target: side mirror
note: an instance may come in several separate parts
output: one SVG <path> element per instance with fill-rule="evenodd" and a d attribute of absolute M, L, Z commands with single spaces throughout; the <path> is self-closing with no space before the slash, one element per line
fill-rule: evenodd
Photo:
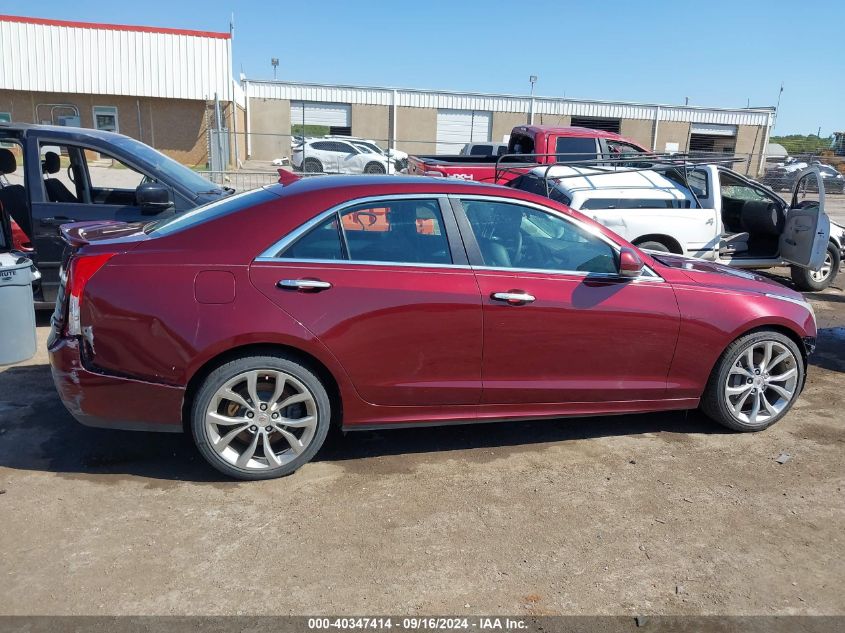
<path fill-rule="evenodd" d="M 142 182 L 136 189 L 136 203 L 143 211 L 151 213 L 159 213 L 169 209 L 174 205 L 170 198 L 170 191 L 168 187 L 158 182 Z"/>
<path fill-rule="evenodd" d="M 644 264 L 638 254 L 632 249 L 625 247 L 620 250 L 619 269 L 619 276 L 627 278 L 634 278 L 639 277 L 642 273 Z"/>

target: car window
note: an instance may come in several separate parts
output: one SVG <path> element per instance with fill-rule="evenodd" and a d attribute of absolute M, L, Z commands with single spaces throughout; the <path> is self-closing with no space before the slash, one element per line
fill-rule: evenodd
<path fill-rule="evenodd" d="M 557 137 L 555 151 L 557 154 L 557 160 L 565 162 L 596 160 L 597 156 L 596 145 L 596 141 L 594 138 L 572 137 Z"/>
<path fill-rule="evenodd" d="M 493 146 L 489 145 L 473 145 L 470 150 L 470 155 L 477 156 L 491 156 L 493 153 Z"/>
<path fill-rule="evenodd" d="M 747 201 L 766 201 L 771 202 L 775 200 L 769 195 L 758 189 L 757 189 L 742 181 L 734 178 L 727 174 L 723 173 L 721 183 L 721 195 L 726 198 Z"/>
<path fill-rule="evenodd" d="M 610 244 L 568 219 L 530 207 L 511 203 L 475 200 L 464 200 L 462 204 L 479 246 L 483 264 L 490 267 L 587 273 L 617 273 L 616 251 Z"/>
<path fill-rule="evenodd" d="M 104 153 L 93 155 L 86 153 L 90 184 L 93 189 L 108 189 L 133 190 L 144 181 L 145 176 L 141 173 L 117 159 Z"/>
<path fill-rule="evenodd" d="M 346 143 L 341 143 L 339 142 L 334 144 L 335 146 L 334 151 L 347 154 L 352 153 L 358 154 L 358 151 L 354 147 Z"/>
<path fill-rule="evenodd" d="M 315 142 L 309 145 L 314 149 L 324 151 L 332 151 L 334 143 L 321 141 L 322 142 Z"/>
<path fill-rule="evenodd" d="M 581 205 L 580 210 L 636 209 L 670 209 L 689 208 L 691 203 L 687 200 L 665 199 L 633 198 L 591 198 L 584 201 Z"/>
<path fill-rule="evenodd" d="M 393 201 L 382 201 L 358 205 L 343 211 L 341 215 L 341 223 L 347 246 L 350 260 L 407 263 L 446 264 L 453 263 L 438 201 L 425 199 L 404 199 Z"/>
<path fill-rule="evenodd" d="M 313 260 L 341 260 L 345 259 L 337 215 L 333 215 L 310 231 L 283 251 L 279 256 L 284 259 Z"/>

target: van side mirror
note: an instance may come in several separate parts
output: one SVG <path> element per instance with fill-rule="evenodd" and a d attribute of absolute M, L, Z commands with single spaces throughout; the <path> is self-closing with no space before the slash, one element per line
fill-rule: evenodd
<path fill-rule="evenodd" d="M 159 213 L 169 209 L 174 205 L 170 198 L 170 191 L 168 187 L 158 182 L 142 182 L 136 189 L 136 202 L 142 211 L 150 213 Z"/>
<path fill-rule="evenodd" d="M 635 278 L 641 276 L 644 264 L 637 253 L 631 248 L 625 247 L 620 250 L 619 267 L 619 276 L 627 278 Z"/>

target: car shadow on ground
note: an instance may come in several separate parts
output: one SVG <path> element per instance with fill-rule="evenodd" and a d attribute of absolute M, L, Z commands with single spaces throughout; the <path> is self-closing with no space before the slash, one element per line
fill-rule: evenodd
<path fill-rule="evenodd" d="M 122 479 L 116 475 L 143 477 L 158 480 L 202 482 L 230 482 L 209 467 L 195 449 L 188 434 L 130 432 L 91 428 L 80 425 L 68 414 L 53 389 L 48 365 L 11 367 L 0 375 L 0 393 L 4 394 L 0 406 L 0 466 L 20 470 L 51 472 L 83 479 L 113 482 Z M 660 433 L 672 434 L 729 432 L 694 411 L 651 414 L 591 417 L 522 422 L 505 422 L 389 430 L 333 433 L 315 460 L 330 462 L 388 456 L 461 451 L 483 448 L 521 447 L 540 444 L 614 436 Z"/>

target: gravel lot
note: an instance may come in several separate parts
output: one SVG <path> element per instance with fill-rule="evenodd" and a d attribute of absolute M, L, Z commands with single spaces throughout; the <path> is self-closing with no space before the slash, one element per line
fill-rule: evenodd
<path fill-rule="evenodd" d="M 243 484 L 220 480 L 183 437 L 86 429 L 73 421 L 56 398 L 43 348 L 34 361 L 0 371 L 0 614 L 367 614 L 382 613 L 639 614 L 843 614 L 845 577 L 845 417 L 842 413 L 845 364 L 845 275 L 840 274 L 833 288 L 812 296 L 822 332 L 806 389 L 791 415 L 766 433 L 751 435 L 730 434 L 695 412 L 348 434 L 325 448 L 317 460 L 284 480 Z M 775 461 L 782 452 L 792 456 L 784 464 Z"/>

